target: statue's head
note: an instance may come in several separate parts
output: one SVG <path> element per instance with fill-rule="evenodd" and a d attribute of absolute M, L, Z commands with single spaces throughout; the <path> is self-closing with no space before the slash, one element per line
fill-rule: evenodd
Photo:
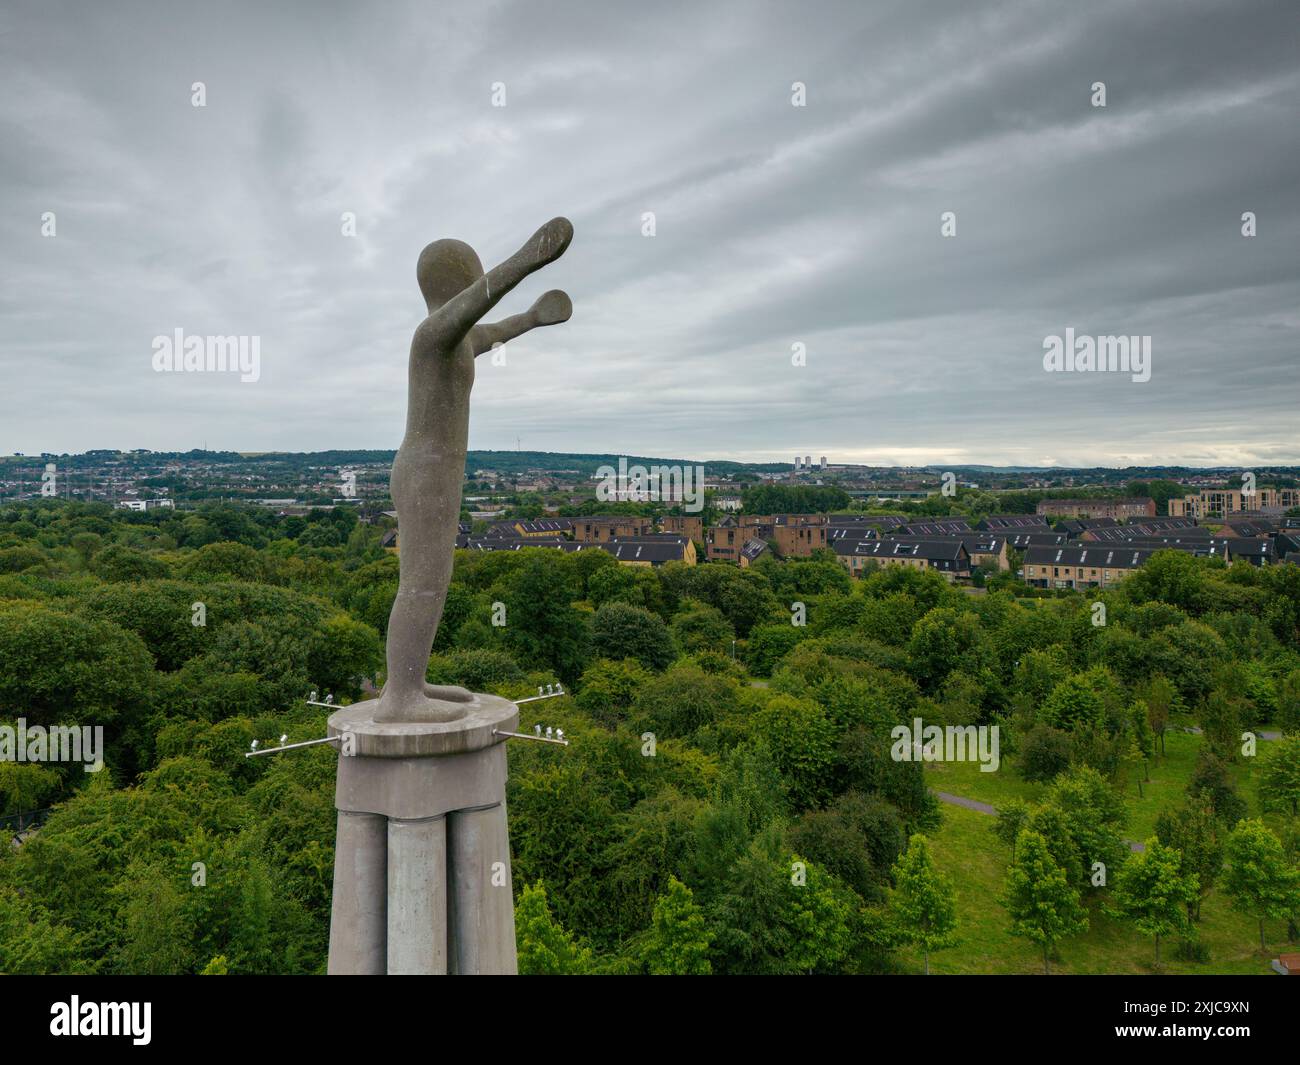
<path fill-rule="evenodd" d="M 479 258 L 473 248 L 464 242 L 453 239 L 441 239 L 430 244 L 421 251 L 417 265 L 417 281 L 431 313 L 483 276 L 484 271 Z"/>

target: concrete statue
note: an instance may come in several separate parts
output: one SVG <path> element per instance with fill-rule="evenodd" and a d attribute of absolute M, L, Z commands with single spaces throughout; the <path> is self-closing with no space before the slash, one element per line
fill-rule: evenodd
<path fill-rule="evenodd" d="M 566 322 L 573 311 L 569 297 L 560 290 L 547 291 L 525 312 L 488 325 L 479 320 L 524 278 L 563 255 L 573 236 L 569 220 L 557 217 L 539 229 L 521 250 L 485 274 L 473 247 L 449 238 L 429 244 L 418 258 L 417 279 L 430 313 L 413 334 L 409 364 L 406 432 L 392 469 L 391 492 L 398 515 L 401 548 L 399 590 L 390 617 L 387 642 L 387 680 L 374 715 L 377 721 L 450 721 L 462 717 L 471 694 L 463 688 L 427 685 L 425 675 L 449 584 L 459 517 L 468 436 L 469 402 L 477 356 L 536 327 Z"/>
<path fill-rule="evenodd" d="M 519 709 L 509 699 L 426 683 L 426 670 L 451 577 L 468 438 L 469 402 L 477 356 L 538 326 L 562 323 L 571 316 L 571 301 L 562 291 L 547 291 L 526 312 L 488 324 L 479 320 L 521 281 L 565 253 L 574 233 L 568 220 L 557 217 L 540 228 L 518 252 L 486 273 L 471 246 L 449 238 L 429 244 L 419 256 L 416 275 L 429 312 L 414 333 L 409 356 L 407 428 L 392 469 L 391 491 L 399 519 L 399 588 L 388 625 L 386 682 L 379 697 L 340 709 L 329 718 L 329 735 L 339 743 L 336 801 L 338 816 L 328 969 L 331 974 L 496 974 L 517 972 L 505 796 L 506 774 L 505 736 L 518 727 Z"/>

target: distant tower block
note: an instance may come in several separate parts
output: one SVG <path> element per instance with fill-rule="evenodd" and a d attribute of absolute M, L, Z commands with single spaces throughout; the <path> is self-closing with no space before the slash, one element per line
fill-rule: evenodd
<path fill-rule="evenodd" d="M 805 459 L 805 468 L 810 470 L 812 467 L 812 456 L 808 455 Z"/>
<path fill-rule="evenodd" d="M 794 459 L 794 472 L 798 473 L 801 469 L 801 456 L 796 455 Z"/>
<path fill-rule="evenodd" d="M 826 471 L 828 467 L 828 460 L 826 456 L 822 456 L 820 459 L 820 468 L 822 471 Z"/>

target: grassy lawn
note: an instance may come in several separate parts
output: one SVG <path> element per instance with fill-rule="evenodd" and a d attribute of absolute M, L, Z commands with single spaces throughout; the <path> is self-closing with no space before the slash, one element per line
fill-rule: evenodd
<path fill-rule="evenodd" d="M 1162 810 L 1180 803 L 1194 769 L 1197 754 L 1203 741 L 1201 736 L 1172 730 L 1166 735 L 1165 756 L 1154 760 L 1149 767 L 1150 780 L 1142 783 L 1143 796 L 1139 798 L 1134 769 L 1124 789 L 1124 795 L 1129 811 L 1129 819 L 1123 833 L 1129 839 L 1144 841 L 1155 834 L 1155 820 Z M 1032 803 L 1043 800 L 1047 790 L 1045 785 L 1023 781 L 1016 769 L 1014 755 L 1002 759 L 997 772 L 984 773 L 975 762 L 926 763 L 927 780 L 932 789 L 997 806 L 1013 798 Z M 1243 759 L 1231 768 L 1238 792 L 1249 805 L 1252 816 L 1259 816 L 1254 775 L 1255 759 Z"/>
<path fill-rule="evenodd" d="M 1011 935 L 1009 918 L 999 901 L 1010 853 L 991 835 L 991 816 L 947 805 L 943 807 L 944 826 L 930 839 L 936 866 L 949 877 L 956 890 L 960 943 L 930 957 L 932 973 L 969 974 L 1041 973 L 1041 952 L 1032 942 Z M 1280 951 L 1295 949 L 1285 941 L 1285 922 L 1266 922 L 1270 950 L 1267 955 L 1259 953 L 1256 921 L 1231 911 L 1226 900 L 1215 892 L 1204 903 L 1199 935 L 1211 953 L 1208 963 L 1186 963 L 1170 959 L 1174 943 L 1162 943 L 1163 971 L 1175 974 L 1269 974 L 1268 961 Z M 1059 945 L 1052 966 L 1053 973 L 1096 974 L 1141 974 L 1154 972 L 1154 945 L 1130 926 L 1105 917 L 1095 899 L 1090 906 L 1090 930 Z M 899 956 L 907 969 L 919 973 L 923 967 L 920 953 L 902 950 Z"/>

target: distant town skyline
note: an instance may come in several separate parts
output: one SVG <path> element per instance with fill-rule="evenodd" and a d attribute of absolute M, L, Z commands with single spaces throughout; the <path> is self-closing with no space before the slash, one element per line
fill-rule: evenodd
<path fill-rule="evenodd" d="M 572 218 L 577 236 L 564 259 L 498 307 L 513 314 L 550 286 L 573 295 L 573 321 L 512 343 L 501 366 L 479 358 L 470 448 L 788 462 L 798 453 L 841 463 L 1079 468 L 1141 466 L 1252 468 L 1300 463 L 1296 371 L 1300 350 L 1300 156 L 1294 119 L 1300 109 L 1299 20 L 1287 2 L 926 5 L 890 3 L 591 5 L 549 9 L 514 1 L 490 3 L 198 7 L 160 19 L 151 4 L 13 6 L 0 15 L 0 235 L 7 265 L 0 293 L 1 454 L 100 449 L 295 451 L 391 449 L 399 444 L 408 344 L 424 312 L 413 272 L 419 249 L 436 237 L 459 236 L 493 262 L 553 214 Z M 156 371 L 156 337 L 256 338 L 258 373 Z M 1140 373 L 1044 369 L 1053 339 L 1077 335 L 1102 352 L 1108 337 L 1149 338 L 1150 362 Z"/>

